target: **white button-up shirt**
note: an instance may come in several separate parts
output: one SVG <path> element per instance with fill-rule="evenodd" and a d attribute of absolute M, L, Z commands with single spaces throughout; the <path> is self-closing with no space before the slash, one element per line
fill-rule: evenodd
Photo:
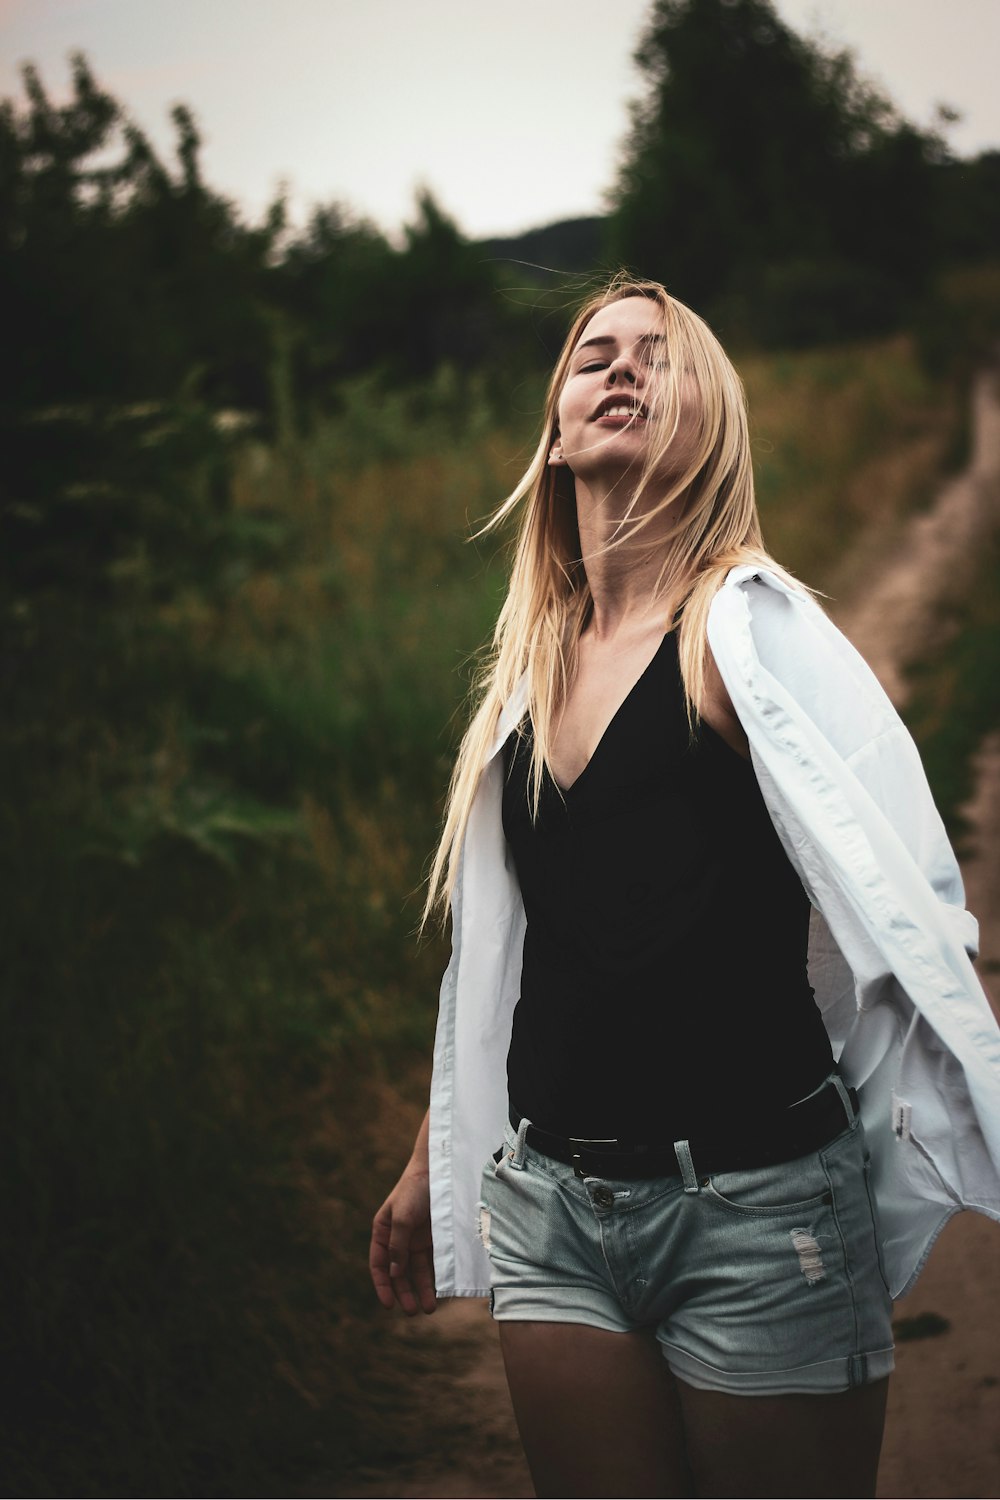
<path fill-rule="evenodd" d="M 976 952 L 977 924 L 965 910 L 961 876 L 911 738 L 868 666 L 812 599 L 763 569 L 732 569 L 712 604 L 708 625 L 710 646 L 748 741 L 761 791 L 784 848 L 813 903 L 808 972 L 843 1076 L 856 1087 L 870 1148 L 887 1274 L 894 1297 L 909 1290 L 944 1222 L 962 1207 L 1000 1219 L 1000 1031 L 969 959 Z M 502 744 L 525 710 L 524 683 L 504 712 L 470 812 L 452 904 L 453 950 L 442 984 L 431 1095 L 430 1160 L 434 1259 L 438 1295 L 487 1295 L 489 1263 L 476 1235 L 480 1174 L 487 1156 L 499 1145 L 507 1112 L 505 1063 L 520 980 L 525 914 L 501 822 Z M 747 879 L 753 879 L 754 850 L 745 850 Z"/>

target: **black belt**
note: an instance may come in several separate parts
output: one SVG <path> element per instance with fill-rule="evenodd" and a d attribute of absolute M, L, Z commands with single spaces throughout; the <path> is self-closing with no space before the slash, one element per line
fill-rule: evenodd
<path fill-rule="evenodd" d="M 739 1140 L 715 1138 L 705 1133 L 688 1140 L 695 1173 L 700 1177 L 731 1170 L 742 1170 L 779 1164 L 818 1150 L 846 1128 L 848 1123 L 841 1094 L 831 1080 L 819 1091 L 741 1133 Z M 589 1176 L 623 1180 L 636 1180 L 681 1174 L 674 1147 L 612 1140 L 561 1137 L 529 1124 L 525 1142 L 544 1155 L 574 1167 L 577 1177 Z M 509 1116 L 512 1127 L 518 1130 L 521 1117 L 512 1105 Z M 855 1116 L 858 1107 L 855 1089 L 847 1090 Z"/>

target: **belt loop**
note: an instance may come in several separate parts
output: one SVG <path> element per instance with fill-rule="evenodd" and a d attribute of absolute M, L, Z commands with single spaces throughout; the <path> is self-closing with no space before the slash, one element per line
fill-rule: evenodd
<path fill-rule="evenodd" d="M 688 1140 L 682 1140 L 674 1143 L 674 1150 L 683 1181 L 685 1192 L 695 1194 L 699 1192 L 699 1187 L 694 1167 L 691 1151 Z"/>
<path fill-rule="evenodd" d="M 520 1121 L 517 1131 L 517 1135 L 515 1147 L 510 1157 L 509 1166 L 515 1170 L 523 1170 L 525 1164 L 526 1142 L 526 1136 L 531 1123 L 527 1117 L 523 1117 Z"/>
<path fill-rule="evenodd" d="M 831 1074 L 831 1080 L 839 1096 L 845 1111 L 848 1123 L 853 1126 L 856 1112 L 854 1102 L 838 1071 Z"/>

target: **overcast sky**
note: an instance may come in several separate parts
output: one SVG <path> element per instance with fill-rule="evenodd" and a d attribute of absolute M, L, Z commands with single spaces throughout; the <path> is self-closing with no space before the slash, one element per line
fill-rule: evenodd
<path fill-rule="evenodd" d="M 100 81 L 125 104 L 161 150 L 174 141 L 167 110 L 177 100 L 192 106 L 204 136 L 203 165 L 207 181 L 257 218 L 284 182 L 297 221 L 314 202 L 340 199 L 392 232 L 411 212 L 415 185 L 425 182 L 470 236 L 514 232 L 565 217 L 600 212 L 639 82 L 631 57 L 650 3 L 644 0 L 298 0 L 0 0 L 0 93 L 20 97 L 19 64 L 32 59 L 55 99 L 66 96 L 69 52 L 82 48 Z M 917 124 L 930 124 L 940 101 L 959 109 L 964 119 L 948 136 L 961 156 L 1000 145 L 1000 0 L 777 0 L 777 12 L 796 30 L 854 48 L 864 69 Z"/>

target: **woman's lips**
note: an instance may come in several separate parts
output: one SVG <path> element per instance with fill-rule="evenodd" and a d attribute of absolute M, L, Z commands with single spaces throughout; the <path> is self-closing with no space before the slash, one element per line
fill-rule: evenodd
<path fill-rule="evenodd" d="M 592 420 L 617 427 L 646 421 L 647 411 L 643 403 L 634 399 L 607 397 L 599 405 Z"/>

